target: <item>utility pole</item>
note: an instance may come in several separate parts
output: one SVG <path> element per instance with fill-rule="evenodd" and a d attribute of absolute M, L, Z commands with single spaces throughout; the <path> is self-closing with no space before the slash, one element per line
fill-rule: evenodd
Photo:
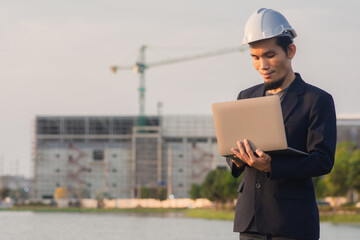
<path fill-rule="evenodd" d="M 108 144 L 105 145 L 104 154 L 104 186 L 105 192 L 109 193 L 109 164 L 108 160 L 109 156 L 108 151 Z"/>
<path fill-rule="evenodd" d="M 168 166 L 167 171 L 168 169 L 167 180 L 167 192 L 168 198 L 169 198 L 171 194 L 172 196 L 172 150 L 170 146 L 168 149 Z"/>

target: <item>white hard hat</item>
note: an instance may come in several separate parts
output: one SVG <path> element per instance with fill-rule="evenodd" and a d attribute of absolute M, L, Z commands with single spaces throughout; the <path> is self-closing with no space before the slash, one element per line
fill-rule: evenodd
<path fill-rule="evenodd" d="M 294 39 L 297 35 L 294 29 L 290 25 L 286 18 L 280 13 L 276 11 L 271 9 L 262 8 L 257 10 L 251 15 L 246 24 L 244 34 L 242 45 L 245 44 L 257 41 L 274 37 L 282 35 L 288 36 Z"/>

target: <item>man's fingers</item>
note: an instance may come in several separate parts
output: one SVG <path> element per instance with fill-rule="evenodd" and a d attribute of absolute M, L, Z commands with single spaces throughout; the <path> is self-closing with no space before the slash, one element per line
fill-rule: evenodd
<path fill-rule="evenodd" d="M 270 156 L 266 153 L 260 149 L 256 149 L 256 152 L 259 157 L 265 159 L 269 158 Z"/>
<path fill-rule="evenodd" d="M 256 149 L 256 152 L 259 157 L 264 157 L 265 153 L 260 149 Z"/>
<path fill-rule="evenodd" d="M 233 148 L 231 148 L 231 150 L 235 155 L 236 157 L 239 153 L 239 151 L 237 149 Z"/>
<path fill-rule="evenodd" d="M 243 145 L 239 140 L 237 143 L 239 150 L 240 154 L 244 156 L 245 157 L 247 157 L 246 150 L 245 150 Z"/>
<path fill-rule="evenodd" d="M 235 154 L 234 157 L 239 159 L 242 160 L 240 153 L 237 149 L 231 148 L 231 151 Z M 236 161 L 238 160 L 232 159 L 232 162 L 238 167 L 242 166 L 240 165 L 242 164 L 240 164 Z"/>
<path fill-rule="evenodd" d="M 237 141 L 237 144 L 239 151 L 244 148 L 243 147 L 243 146 L 241 142 L 239 141 Z"/>
<path fill-rule="evenodd" d="M 252 158 L 256 157 L 255 156 L 253 153 L 253 151 L 248 140 L 246 139 L 244 139 L 245 146 L 247 154 Z"/>
<path fill-rule="evenodd" d="M 240 150 L 234 149 L 236 148 L 231 148 L 231 150 L 235 155 L 234 156 L 240 159 L 241 159 L 241 155 L 239 151 Z"/>
<path fill-rule="evenodd" d="M 244 163 L 251 167 L 257 168 L 258 170 L 263 171 L 270 172 L 269 167 L 267 167 L 271 161 L 271 157 L 260 149 L 256 149 L 254 154 L 253 148 L 252 150 L 250 143 L 247 139 L 244 139 L 244 145 L 241 141 L 237 141 L 238 149 L 232 148 L 231 147 L 231 151 L 235 154 L 234 158 L 235 157 L 239 158 L 242 162 L 241 166 Z M 239 168 L 239 163 L 235 160 L 233 160 L 233 163 L 237 165 Z"/>
<path fill-rule="evenodd" d="M 246 163 L 248 163 L 248 160 L 249 158 L 244 149 L 241 142 L 237 141 L 239 142 L 237 142 L 239 149 L 232 148 L 231 150 L 235 155 L 237 157 L 241 160 Z"/>

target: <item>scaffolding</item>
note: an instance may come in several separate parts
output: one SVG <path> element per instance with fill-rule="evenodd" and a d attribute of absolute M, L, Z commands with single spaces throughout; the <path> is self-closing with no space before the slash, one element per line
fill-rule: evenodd
<path fill-rule="evenodd" d="M 161 128 L 156 126 L 152 127 L 146 127 L 141 126 L 133 128 L 132 141 L 132 180 L 131 184 L 133 191 L 131 197 L 136 198 L 141 197 L 141 188 L 144 187 L 155 190 L 162 185 L 163 178 L 162 175 L 162 152 L 161 148 L 162 144 L 161 137 Z"/>

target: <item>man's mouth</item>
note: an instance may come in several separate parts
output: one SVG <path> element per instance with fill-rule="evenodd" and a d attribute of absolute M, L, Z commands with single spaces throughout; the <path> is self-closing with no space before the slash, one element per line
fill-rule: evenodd
<path fill-rule="evenodd" d="M 266 79 L 270 79 L 272 75 L 274 72 L 265 72 L 267 73 L 262 73 L 263 77 Z"/>

